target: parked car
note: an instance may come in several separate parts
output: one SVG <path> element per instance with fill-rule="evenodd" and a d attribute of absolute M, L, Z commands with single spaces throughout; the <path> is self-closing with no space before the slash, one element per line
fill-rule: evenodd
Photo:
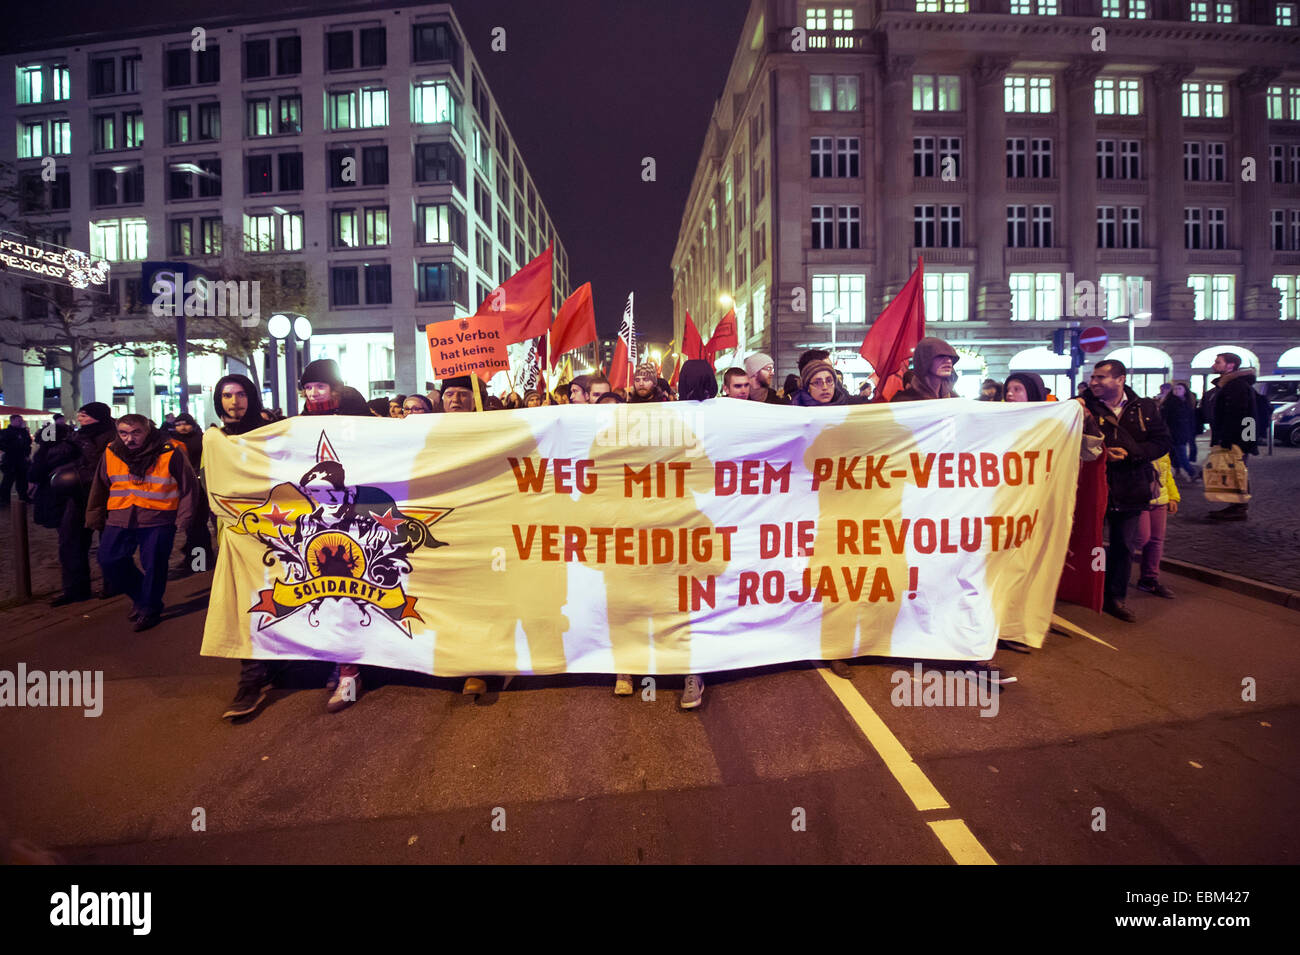
<path fill-rule="evenodd" d="M 1256 379 L 1256 390 L 1268 399 L 1276 412 L 1282 406 L 1300 400 L 1300 373 L 1295 374 L 1279 374 L 1259 376 Z"/>
<path fill-rule="evenodd" d="M 1275 444 L 1289 444 L 1295 447 L 1300 447 L 1300 399 L 1288 404 L 1284 404 L 1274 410 L 1273 417 L 1273 431 Z"/>

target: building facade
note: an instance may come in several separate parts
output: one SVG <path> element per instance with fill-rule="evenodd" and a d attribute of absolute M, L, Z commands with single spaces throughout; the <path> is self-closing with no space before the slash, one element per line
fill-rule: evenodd
<path fill-rule="evenodd" d="M 52 242 L 107 259 L 112 267 L 111 314 L 93 330 L 105 341 L 136 345 L 158 341 L 161 329 L 141 303 L 141 263 L 147 260 L 217 264 L 233 234 L 247 260 L 275 262 L 285 280 L 313 290 L 308 358 L 335 357 L 347 382 L 368 394 L 423 391 L 433 384 L 424 326 L 472 312 L 500 282 L 554 243 L 553 307 L 570 293 L 567 253 L 450 5 L 383 5 L 362 3 L 307 17 L 222 20 L 144 33 L 86 37 L 84 42 L 9 54 L 0 64 L 0 132 L 0 158 L 17 166 L 20 219 Z M 128 348 L 82 372 L 82 401 L 97 399 L 156 417 L 175 407 L 176 352 L 152 356 Z M 10 346 L 2 368 L 7 403 L 57 407 L 67 370 L 23 367 Z M 228 363 L 215 355 L 190 357 L 191 404 L 211 413 L 210 390 Z M 29 320 L 40 305 L 22 299 L 29 277 L 0 271 L 0 313 Z M 204 318 L 190 320 L 189 338 L 204 338 Z M 279 362 L 257 358 L 261 381 Z M 50 182 L 40 175 L 47 164 L 56 171 Z"/>
<path fill-rule="evenodd" d="M 1240 0 L 888 0 L 836 3 L 754 0 L 707 133 L 672 261 L 676 333 L 688 310 L 706 338 L 734 299 L 745 352 L 769 351 L 784 374 L 806 347 L 830 347 L 852 384 L 872 371 L 856 352 L 867 327 L 924 258 L 927 331 L 950 341 L 960 352 L 961 394 L 977 395 L 979 381 L 1015 370 L 1039 371 L 1058 395 L 1069 390 L 1069 358 L 1051 352 L 1051 334 L 1064 323 L 1105 327 L 1111 341 L 1088 361 L 1115 356 L 1133 368 L 1131 383 L 1145 395 L 1169 378 L 1188 379 L 1200 394 L 1216 351 L 1237 350 L 1265 373 L 1300 369 L 1300 9 L 1297 4 Z M 1150 312 L 1150 325 L 1135 322 L 1133 350 L 1125 315 Z"/>

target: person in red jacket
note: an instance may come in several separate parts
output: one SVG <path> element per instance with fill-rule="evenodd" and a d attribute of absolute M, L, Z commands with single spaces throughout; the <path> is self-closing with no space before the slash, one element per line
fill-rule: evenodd
<path fill-rule="evenodd" d="M 128 618 L 138 633 L 159 624 L 167 578 L 168 561 L 178 526 L 188 527 L 194 512 L 197 482 L 184 450 L 143 415 L 127 414 L 116 421 L 117 438 L 109 444 L 96 469 L 86 510 L 86 527 L 102 531 L 98 557 L 106 585 L 131 597 L 133 608 Z M 137 567 L 133 556 L 138 548 L 142 567 Z"/>

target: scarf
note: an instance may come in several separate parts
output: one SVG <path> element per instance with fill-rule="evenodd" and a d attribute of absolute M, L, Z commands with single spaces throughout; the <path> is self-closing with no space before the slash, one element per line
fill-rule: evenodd
<path fill-rule="evenodd" d="M 170 447 L 168 435 L 153 426 L 139 448 L 133 450 L 127 449 L 120 437 L 114 439 L 109 447 L 118 458 L 126 465 L 131 476 L 137 481 L 141 481 L 163 452 Z"/>
<path fill-rule="evenodd" d="M 313 401 L 309 400 L 305 402 L 303 414 L 308 415 L 323 415 L 336 413 L 339 409 L 339 402 L 332 397 L 324 401 Z"/>

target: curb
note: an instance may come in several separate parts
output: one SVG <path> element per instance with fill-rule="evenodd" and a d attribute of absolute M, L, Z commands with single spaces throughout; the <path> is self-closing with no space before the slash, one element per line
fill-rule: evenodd
<path fill-rule="evenodd" d="M 1170 558 L 1161 558 L 1161 569 L 1166 570 L 1219 587 L 1231 590 L 1296 611 L 1300 611 L 1300 591 L 1288 589 L 1204 566 Z"/>

